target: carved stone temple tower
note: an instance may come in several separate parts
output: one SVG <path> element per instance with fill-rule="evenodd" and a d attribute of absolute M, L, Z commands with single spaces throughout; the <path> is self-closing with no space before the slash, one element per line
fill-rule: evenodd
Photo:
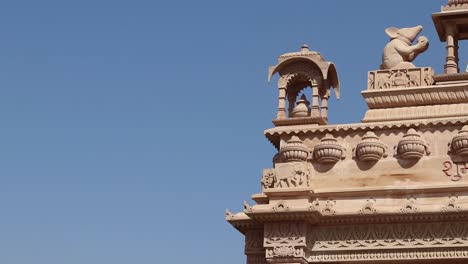
<path fill-rule="evenodd" d="M 299 51 L 281 55 L 276 66 L 270 67 L 269 78 L 278 73 L 278 107 L 273 128 L 266 130 L 264 134 L 279 152 L 273 157 L 273 166 L 264 170 L 261 179 L 261 192 L 252 196 L 255 204 L 244 203 L 244 211 L 237 213 L 226 212 L 226 220 L 245 236 L 245 252 L 248 264 L 282 263 L 295 264 L 319 263 L 420 264 L 468 264 L 468 73 L 460 73 L 458 63 L 458 42 L 468 38 L 468 0 L 449 0 L 448 5 L 443 7 L 441 12 L 433 14 L 433 20 L 441 41 L 447 42 L 447 55 L 444 74 L 436 74 L 431 67 L 416 67 L 411 61 L 428 49 L 429 41 L 425 36 L 418 37 L 423 27 L 391 28 L 384 30 L 390 39 L 384 49 L 380 68 L 369 72 L 367 88 L 362 94 L 369 108 L 360 124 L 328 125 L 328 100 L 332 92 L 338 97 L 340 88 L 337 71 L 333 63 L 327 61 L 317 52 L 310 51 L 306 45 Z"/>

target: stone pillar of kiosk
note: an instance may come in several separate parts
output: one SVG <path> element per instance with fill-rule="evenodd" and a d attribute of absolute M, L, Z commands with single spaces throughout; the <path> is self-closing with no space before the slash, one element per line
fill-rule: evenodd
<path fill-rule="evenodd" d="M 446 61 L 444 67 L 444 73 L 448 75 L 459 73 L 460 66 L 458 64 L 459 61 L 458 42 L 462 40 L 468 39 L 468 19 L 465 18 L 468 16 L 468 0 L 449 0 L 446 6 L 442 6 L 441 12 L 435 13 L 432 15 L 433 21 L 440 39 L 441 41 L 446 42 Z"/>
<path fill-rule="evenodd" d="M 446 27 L 446 62 L 444 66 L 445 72 L 447 74 L 455 74 L 459 72 L 458 59 L 457 52 L 458 54 L 458 41 L 456 31 L 456 26 L 453 24 L 448 24 Z"/>

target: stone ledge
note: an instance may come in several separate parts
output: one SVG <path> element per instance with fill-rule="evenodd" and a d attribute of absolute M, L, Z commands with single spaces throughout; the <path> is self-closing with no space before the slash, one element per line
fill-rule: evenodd
<path fill-rule="evenodd" d="M 446 74 L 436 75 L 434 78 L 434 79 L 436 83 L 445 82 L 453 82 L 468 81 L 468 72 L 461 72 L 463 73 L 450 74 Z"/>
<path fill-rule="evenodd" d="M 402 107 L 422 106 L 429 105 L 458 104 L 468 104 L 468 83 L 458 83 L 460 84 L 427 86 L 407 88 L 397 88 L 378 90 L 367 90 L 361 92 L 362 96 L 364 97 L 369 109 L 378 109 Z"/>
<path fill-rule="evenodd" d="M 462 118 L 468 116 L 468 104 L 446 104 L 444 105 L 431 105 L 419 106 L 405 107 L 391 108 L 373 109 L 369 109 L 362 120 L 363 123 L 374 122 L 384 122 L 408 120 L 414 119 L 415 120 L 426 119 L 449 118 L 456 118 L 454 117 Z"/>

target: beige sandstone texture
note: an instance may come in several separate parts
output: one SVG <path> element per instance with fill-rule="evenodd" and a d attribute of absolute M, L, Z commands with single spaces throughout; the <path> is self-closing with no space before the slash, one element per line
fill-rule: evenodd
<path fill-rule="evenodd" d="M 468 264 L 468 74 L 458 72 L 458 41 L 466 38 L 463 25 L 468 21 L 468 0 L 451 0 L 433 18 L 441 40 L 447 42 L 447 57 L 444 74 L 437 75 L 431 67 L 417 67 L 411 62 L 428 48 L 429 42 L 425 37 L 416 38 L 422 30 L 421 26 L 400 29 L 388 27 L 389 42 L 384 50 L 380 69 L 369 71 L 367 88 L 361 93 L 369 107 L 361 123 L 338 125 L 328 124 L 328 100 L 333 90 L 339 98 L 340 85 L 336 67 L 305 45 L 299 51 L 280 55 L 277 65 L 270 67 L 269 78 L 278 73 L 278 106 L 273 128 L 265 130 L 265 135 L 278 151 L 270 168 L 265 168 L 259 176 L 260 193 L 251 196 L 255 203 L 244 202 L 244 211 L 235 213 L 226 210 L 226 220 L 245 236 L 245 252 L 248 264 L 283 263 L 295 264 L 318 263 L 353 263 Z"/>

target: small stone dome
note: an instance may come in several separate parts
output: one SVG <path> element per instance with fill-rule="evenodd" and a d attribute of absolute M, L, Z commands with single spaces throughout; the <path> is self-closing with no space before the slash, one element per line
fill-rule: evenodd
<path fill-rule="evenodd" d="M 296 52 L 291 52 L 283 54 L 278 57 L 278 62 L 280 63 L 288 59 L 296 57 L 306 57 L 318 60 L 319 61 L 324 61 L 324 58 L 318 52 L 314 51 L 310 51 L 308 45 L 304 44 L 303 46 L 302 44 L 300 51 Z"/>

